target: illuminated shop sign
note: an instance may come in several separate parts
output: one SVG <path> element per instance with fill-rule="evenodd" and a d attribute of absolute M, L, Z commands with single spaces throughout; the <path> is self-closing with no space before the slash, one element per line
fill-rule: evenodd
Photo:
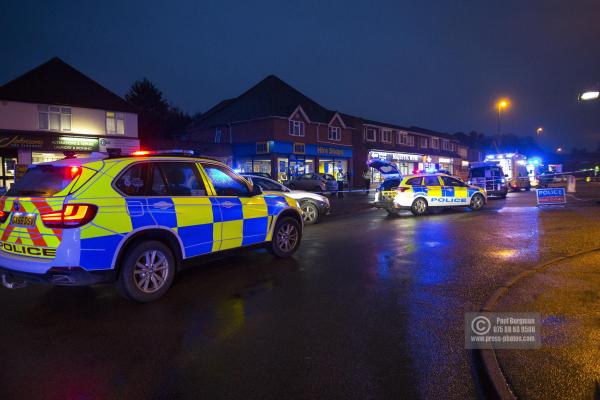
<path fill-rule="evenodd" d="M 447 158 L 439 157 L 438 162 L 440 163 L 447 164 L 451 164 L 453 163 L 453 159 L 451 158 Z"/>
<path fill-rule="evenodd" d="M 388 152 L 370 152 L 370 158 L 379 159 L 391 160 L 400 161 L 420 161 L 422 156 L 417 154 L 404 153 Z"/>
<path fill-rule="evenodd" d="M 0 135 L 0 149 L 25 149 L 51 151 L 76 151 L 89 152 L 98 151 L 99 147 L 99 142 L 98 138 L 92 137 L 86 137 L 45 135 L 25 134 L 20 134 L 10 135 Z"/>

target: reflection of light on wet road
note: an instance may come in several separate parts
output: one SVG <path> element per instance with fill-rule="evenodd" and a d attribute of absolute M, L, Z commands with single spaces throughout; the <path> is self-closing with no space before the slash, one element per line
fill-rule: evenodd
<path fill-rule="evenodd" d="M 496 257 L 507 259 L 512 258 L 516 256 L 520 253 L 518 250 L 512 249 L 502 249 L 500 250 L 492 251 L 492 255 Z"/>
<path fill-rule="evenodd" d="M 217 308 L 216 312 L 217 328 L 217 337 L 222 338 L 226 338 L 237 332 L 243 325 L 245 320 L 244 309 L 244 300 L 241 298 L 234 298 L 220 304 Z"/>

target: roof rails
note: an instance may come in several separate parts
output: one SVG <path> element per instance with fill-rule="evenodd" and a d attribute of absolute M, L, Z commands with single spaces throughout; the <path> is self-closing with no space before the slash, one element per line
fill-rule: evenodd
<path fill-rule="evenodd" d="M 167 150 L 159 150 L 149 151 L 145 150 L 133 151 L 132 156 L 158 156 L 162 155 L 167 156 L 183 156 L 194 157 L 194 150 L 174 149 Z"/>

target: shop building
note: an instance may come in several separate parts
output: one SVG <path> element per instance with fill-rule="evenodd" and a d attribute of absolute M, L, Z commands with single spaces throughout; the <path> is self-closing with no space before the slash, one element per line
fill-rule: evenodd
<path fill-rule="evenodd" d="M 454 136 L 443 133 L 416 127 L 406 127 L 362 118 L 348 115 L 343 116 L 357 132 L 354 136 L 354 169 L 357 173 L 354 184 L 358 186 L 363 173 L 367 170 L 372 182 L 379 182 L 382 178 L 376 170 L 367 168 L 368 161 L 372 159 L 381 159 L 393 162 L 402 174 L 406 175 L 421 172 L 446 172 L 466 179 L 468 174 L 467 150 Z"/>
<path fill-rule="evenodd" d="M 191 146 L 198 147 L 203 143 L 218 144 L 231 143 L 232 165 L 236 170 L 246 173 L 257 172 L 270 174 L 274 179 L 283 180 L 306 173 L 329 173 L 337 177 L 341 172 L 345 176 L 352 175 L 353 161 L 352 136 L 355 129 L 347 125 L 340 113 L 325 108 L 272 74 L 236 98 L 224 100 L 209 110 L 191 124 L 188 128 Z"/>
<path fill-rule="evenodd" d="M 75 69 L 58 58 L 54 58 L 0 87 L 0 187 L 9 187 L 14 181 L 17 165 L 22 166 L 64 158 L 66 153 L 80 155 L 98 151 L 103 152 L 114 151 L 124 154 L 139 149 L 137 113 L 126 101 Z"/>

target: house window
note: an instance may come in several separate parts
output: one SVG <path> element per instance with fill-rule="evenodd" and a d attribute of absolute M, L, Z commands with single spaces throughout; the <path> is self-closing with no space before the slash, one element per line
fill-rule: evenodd
<path fill-rule="evenodd" d="M 216 128 L 215 131 L 215 137 L 214 142 L 217 143 L 221 143 L 222 132 L 221 128 Z"/>
<path fill-rule="evenodd" d="M 268 142 L 257 142 L 256 145 L 256 154 L 265 154 L 269 153 L 269 149 Z"/>
<path fill-rule="evenodd" d="M 451 150 L 451 148 L 449 140 L 442 140 L 442 146 L 443 150 Z"/>
<path fill-rule="evenodd" d="M 367 128 L 366 131 L 365 135 L 366 141 L 368 141 L 372 142 L 376 141 L 376 129 L 372 128 Z"/>
<path fill-rule="evenodd" d="M 328 133 L 328 138 L 329 140 L 340 141 L 341 139 L 341 130 L 339 127 L 335 127 L 329 126 Z"/>
<path fill-rule="evenodd" d="M 305 154 L 305 144 L 303 143 L 294 143 L 293 148 L 293 153 L 296 154 Z"/>
<path fill-rule="evenodd" d="M 432 138 L 431 141 L 431 148 L 434 149 L 439 149 L 439 138 Z"/>
<path fill-rule="evenodd" d="M 398 132 L 398 138 L 397 143 L 403 145 L 407 145 L 408 143 L 408 136 L 406 132 Z"/>
<path fill-rule="evenodd" d="M 38 105 L 38 121 L 40 130 L 63 131 L 71 131 L 71 107 L 65 107 L 42 105 Z"/>
<path fill-rule="evenodd" d="M 107 134 L 124 134 L 124 124 L 125 126 L 124 117 L 124 113 L 107 111 L 106 114 L 106 130 Z"/>
<path fill-rule="evenodd" d="M 293 136 L 301 136 L 301 137 L 305 136 L 305 125 L 303 121 L 290 120 L 289 123 L 289 134 Z"/>
<path fill-rule="evenodd" d="M 414 140 L 414 136 L 408 135 L 407 136 L 407 145 L 413 147 L 414 147 L 415 143 Z"/>
<path fill-rule="evenodd" d="M 392 143 L 392 131 L 390 130 L 383 130 L 382 133 L 382 142 L 387 143 Z"/>
<path fill-rule="evenodd" d="M 422 148 L 426 148 L 428 147 L 428 143 L 426 142 L 428 142 L 426 137 L 421 137 L 420 140 L 420 147 Z"/>

